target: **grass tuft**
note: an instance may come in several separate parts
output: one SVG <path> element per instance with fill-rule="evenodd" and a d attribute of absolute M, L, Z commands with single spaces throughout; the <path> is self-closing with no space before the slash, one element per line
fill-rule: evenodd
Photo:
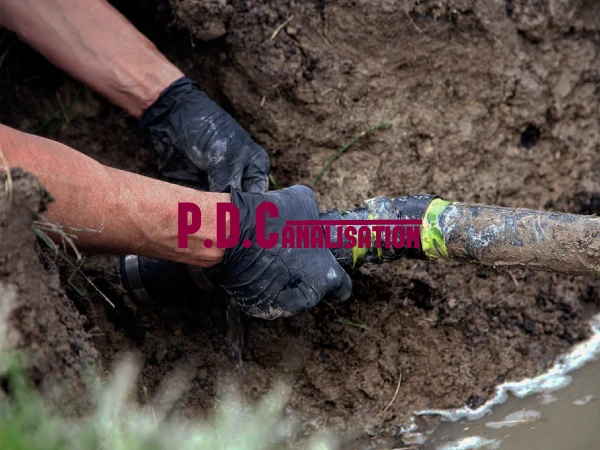
<path fill-rule="evenodd" d="M 6 173 L 6 179 L 4 184 L 5 192 L 6 197 L 7 195 L 9 205 L 13 204 L 13 182 L 11 173 L 10 168 L 3 152 L 0 148 L 0 163 L 1 167 Z"/>
<path fill-rule="evenodd" d="M 120 363 L 107 383 L 95 377 L 93 381 L 93 408 L 87 416 L 68 417 L 47 408 L 36 392 L 29 385 L 24 371 L 14 365 L 8 366 L 7 377 L 10 393 L 0 403 L 0 448 L 14 450 L 69 450 L 90 449 L 113 450 L 262 450 L 284 449 L 297 430 L 294 420 L 284 411 L 288 390 L 281 388 L 275 389 L 254 405 L 243 404 L 235 394 L 226 395 L 217 405 L 210 418 L 202 421 L 187 419 L 173 412 L 175 398 L 170 402 L 161 401 L 147 405 L 141 405 L 132 400 L 139 367 L 132 358 L 127 358 Z M 311 450 L 333 450 L 338 448 L 336 442 L 326 435 L 315 435 L 304 448 Z"/>
<path fill-rule="evenodd" d="M 69 277 L 68 281 L 69 285 L 75 289 L 81 296 L 81 291 L 75 287 L 71 280 L 74 274 L 78 274 L 82 276 L 87 283 L 97 292 L 98 292 L 105 301 L 114 308 L 114 304 L 93 282 L 90 278 L 85 275 L 81 269 L 83 264 L 83 258 L 74 241 L 77 237 L 66 231 L 75 231 L 100 232 L 101 230 L 96 230 L 85 228 L 74 228 L 59 225 L 39 214 L 39 219 L 35 221 L 32 227 L 34 232 L 46 246 L 52 250 L 56 255 L 74 269 L 74 273 Z M 55 233 L 61 238 L 62 250 L 54 241 L 48 233 Z M 68 254 L 69 247 L 75 253 L 76 259 L 74 262 Z"/>

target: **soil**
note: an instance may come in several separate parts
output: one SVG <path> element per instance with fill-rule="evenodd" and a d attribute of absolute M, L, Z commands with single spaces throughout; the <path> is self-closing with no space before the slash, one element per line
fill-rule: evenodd
<path fill-rule="evenodd" d="M 210 95 L 230 111 L 271 155 L 273 175 L 279 185 L 310 184 L 329 158 L 349 139 L 373 125 L 386 120 L 392 124 L 360 140 L 335 162 L 315 188 L 322 207 L 355 207 L 368 197 L 433 193 L 452 200 L 597 215 L 600 204 L 600 22 L 600 4 L 592 0 L 516 0 L 496 1 L 452 0 L 391 2 L 386 0 L 238 1 L 173 0 L 169 2 L 116 1 L 117 6 L 191 77 L 202 83 Z M 171 304 L 158 310 L 142 309 L 129 300 L 119 285 L 116 257 L 89 257 L 83 269 L 116 304 L 114 310 L 79 279 L 78 286 L 89 293 L 85 296 L 66 290 L 84 320 L 79 331 L 88 334 L 105 368 L 123 351 L 136 350 L 145 358 L 140 391 L 148 396 L 171 370 L 182 365 L 193 371 L 194 379 L 182 406 L 187 415 L 202 414 L 213 405 L 221 382 L 233 374 L 248 397 L 260 396 L 282 377 L 294 384 L 289 406 L 305 415 L 308 428 L 326 426 L 379 438 L 398 438 L 414 410 L 482 405 L 498 383 L 534 375 L 551 366 L 557 355 L 588 335 L 583 306 L 600 304 L 600 282 L 591 278 L 571 279 L 561 275 L 520 270 L 485 270 L 472 265 L 407 261 L 363 268 L 356 274 L 354 298 L 342 304 L 321 304 L 312 311 L 272 323 L 244 317 L 243 373 L 230 353 L 225 302 L 199 298 L 197 304 Z M 154 154 L 132 119 L 54 68 L 16 41 L 2 67 L 0 119 L 3 123 L 61 141 L 109 165 L 156 177 Z M 38 302 L 36 290 L 22 299 Z M 63 324 L 47 331 L 64 332 Z M 57 280 L 44 275 L 50 286 Z"/>
<path fill-rule="evenodd" d="M 57 274 L 45 269 L 32 227 L 40 212 L 44 211 L 51 197 L 32 174 L 23 173 L 20 169 L 12 169 L 10 196 L 0 195 L 0 338 L 3 355 L 2 365 L 8 364 L 7 352 L 20 349 L 21 362 L 28 371 L 33 381 L 40 389 L 53 398 L 56 406 L 83 408 L 86 404 L 72 400 L 86 398 L 84 377 L 98 366 L 99 355 L 91 340 L 91 335 L 84 330 L 82 317 L 61 287 Z M 0 176 L 3 195 L 7 176 L 3 171 Z M 7 386 L 8 380 L 2 377 L 2 387 Z M 63 384 L 63 379 L 69 380 L 68 387 Z M 56 388 L 69 388 L 60 392 Z"/>

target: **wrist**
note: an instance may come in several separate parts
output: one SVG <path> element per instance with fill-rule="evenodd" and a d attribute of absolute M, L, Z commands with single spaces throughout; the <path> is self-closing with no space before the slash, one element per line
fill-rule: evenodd
<path fill-rule="evenodd" d="M 208 98 L 195 82 L 182 74 L 165 86 L 156 94 L 148 95 L 145 101 L 149 101 L 152 96 L 155 96 L 151 103 L 146 106 L 143 113 L 139 118 L 139 126 L 143 129 L 149 129 L 151 132 L 154 127 L 172 126 L 168 118 L 174 114 L 179 114 L 183 104 L 186 111 L 192 104 L 197 106 L 198 100 L 198 93 L 201 93 L 203 100 L 208 100 Z M 166 126 L 163 122 L 167 122 Z"/>
<path fill-rule="evenodd" d="M 148 72 L 143 75 L 134 76 L 123 83 L 123 89 L 129 93 L 129 99 L 123 106 L 131 116 L 139 119 L 148 108 L 159 98 L 161 93 L 166 89 L 174 82 L 184 75 L 176 66 L 172 65 L 169 61 L 165 60 L 163 66 L 155 72 Z"/>
<path fill-rule="evenodd" d="M 119 230 L 116 234 L 122 237 L 121 253 L 128 253 L 180 262 L 201 267 L 209 267 L 221 261 L 225 251 L 216 247 L 217 227 L 217 203 L 230 203 L 230 194 L 204 192 L 122 171 L 108 168 L 115 189 L 113 197 L 115 225 Z M 200 209 L 200 228 L 189 232 L 185 245 L 180 245 L 179 209 L 181 203 L 193 203 Z M 205 245 L 207 240 L 211 240 L 214 245 Z M 229 232 L 229 219 L 225 227 Z"/>
<path fill-rule="evenodd" d="M 217 239 L 219 231 L 217 231 L 217 205 L 220 203 L 231 203 L 231 196 L 227 193 L 212 193 L 192 191 L 196 193 L 196 197 L 188 200 L 198 206 L 201 218 L 200 229 L 196 232 L 187 236 L 187 248 L 180 248 L 179 245 L 180 238 L 179 234 L 183 231 L 178 227 L 177 243 L 173 248 L 181 254 L 181 259 L 178 260 L 187 264 L 204 268 L 212 267 L 222 261 L 226 249 L 217 247 Z M 228 214 L 225 217 L 225 228 L 226 236 L 229 237 L 230 227 L 230 218 Z M 176 221 L 182 220 L 178 209 Z M 190 216 L 191 215 L 187 214 L 189 224 Z"/>
<path fill-rule="evenodd" d="M 189 245 L 182 255 L 185 259 L 183 262 L 187 264 L 204 268 L 208 268 L 214 266 L 222 261 L 224 257 L 226 249 L 217 247 L 217 223 L 216 212 L 218 203 L 230 203 L 230 194 L 212 194 L 207 206 L 198 204 L 201 210 L 202 221 L 200 231 L 189 236 L 188 243 Z M 229 236 L 230 228 L 230 218 L 228 214 L 225 219 L 225 225 L 226 235 Z"/>

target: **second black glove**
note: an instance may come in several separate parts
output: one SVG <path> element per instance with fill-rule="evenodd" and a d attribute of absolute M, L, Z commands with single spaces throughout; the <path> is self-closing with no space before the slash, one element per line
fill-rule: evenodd
<path fill-rule="evenodd" d="M 351 295 L 352 283 L 349 277 L 335 259 L 332 253 L 326 248 L 282 248 L 281 232 L 288 220 L 319 220 L 319 214 L 317 204 L 312 191 L 304 186 L 295 186 L 278 191 L 272 191 L 265 194 L 245 193 L 235 189 L 231 189 L 231 201 L 240 211 L 240 233 L 239 244 L 226 250 L 223 261 L 205 271 L 213 282 L 219 285 L 232 296 L 247 314 L 266 319 L 288 316 L 312 307 L 325 297 L 334 299 L 345 300 Z M 256 210 L 262 202 L 272 202 L 278 209 L 278 218 L 266 218 L 265 229 L 265 237 L 275 232 L 279 238 L 274 248 L 260 248 L 257 244 Z M 246 239 L 252 242 L 251 248 L 245 248 L 241 243 Z"/>

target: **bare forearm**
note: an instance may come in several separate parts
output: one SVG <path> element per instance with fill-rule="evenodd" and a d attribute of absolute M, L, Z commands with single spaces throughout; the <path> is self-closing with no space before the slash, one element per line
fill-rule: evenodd
<path fill-rule="evenodd" d="M 53 141 L 20 132 L 0 125 L 0 146 L 10 167 L 20 167 L 37 175 L 56 200 L 49 205 L 48 218 L 61 225 L 91 231 L 78 231 L 76 244 L 81 250 L 120 254 L 131 253 L 179 261 L 206 267 L 214 264 L 222 258 L 223 250 L 215 248 L 205 249 L 202 244 L 205 238 L 215 239 L 215 215 L 217 202 L 229 202 L 229 194 L 205 193 L 107 167 L 68 147 Z M 198 204 L 203 214 L 201 231 L 190 237 L 189 248 L 180 250 L 177 245 L 177 211 L 179 202 L 192 202 Z"/>
<path fill-rule="evenodd" d="M 166 59 L 151 42 L 130 24 L 123 16 L 104 0 L 0 0 L 0 24 L 14 31 L 25 41 L 59 67 L 100 93 L 112 102 L 122 107 L 135 117 L 139 117 L 167 86 L 184 74 Z"/>

